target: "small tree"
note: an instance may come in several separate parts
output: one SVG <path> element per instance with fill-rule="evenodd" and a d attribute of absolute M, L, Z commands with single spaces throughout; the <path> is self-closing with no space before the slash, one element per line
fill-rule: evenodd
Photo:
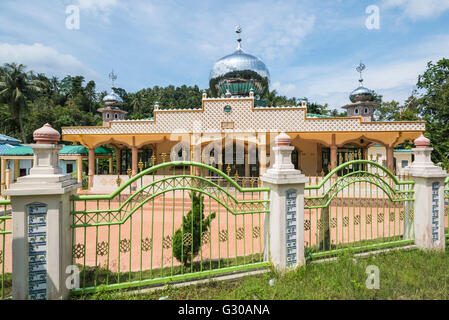
<path fill-rule="evenodd" d="M 215 217 L 216 213 L 211 213 L 205 220 L 204 213 L 204 206 L 203 204 L 204 196 L 196 192 L 191 192 L 190 197 L 192 202 L 192 206 L 188 213 L 183 218 L 182 226 L 175 233 L 173 239 L 173 254 L 177 260 L 185 264 L 186 266 L 189 261 L 191 263 L 195 256 L 197 255 L 201 245 L 202 233 L 207 232 L 210 226 L 211 222 Z"/>

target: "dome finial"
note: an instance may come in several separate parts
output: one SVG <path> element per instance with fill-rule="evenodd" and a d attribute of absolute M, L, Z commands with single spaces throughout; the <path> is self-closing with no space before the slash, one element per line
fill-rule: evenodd
<path fill-rule="evenodd" d="M 240 34 L 242 33 L 242 29 L 239 24 L 235 29 L 236 35 L 237 33 L 238 39 L 237 38 L 238 45 L 237 50 L 241 50 L 241 42 L 242 40 Z"/>
<path fill-rule="evenodd" d="M 114 88 L 115 81 L 117 80 L 117 75 L 115 74 L 113 68 L 112 71 L 109 75 L 109 78 L 112 82 L 112 88 Z"/>
<path fill-rule="evenodd" d="M 360 74 L 360 78 L 359 80 L 361 87 L 363 83 L 362 71 L 363 72 L 366 68 L 366 67 L 362 62 L 361 60 L 360 63 L 356 68 L 356 71 Z"/>

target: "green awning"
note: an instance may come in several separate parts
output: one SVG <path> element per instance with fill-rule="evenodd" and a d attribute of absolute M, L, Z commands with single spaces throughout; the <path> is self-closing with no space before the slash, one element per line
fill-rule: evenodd
<path fill-rule="evenodd" d="M 5 151 L 1 156 L 30 156 L 35 155 L 31 147 L 25 146 L 18 146 Z M 88 149 L 81 145 L 72 145 L 68 146 L 64 145 L 59 154 L 66 155 L 88 155 Z M 112 155 L 112 151 L 104 146 L 101 146 L 95 150 L 95 155 Z"/>

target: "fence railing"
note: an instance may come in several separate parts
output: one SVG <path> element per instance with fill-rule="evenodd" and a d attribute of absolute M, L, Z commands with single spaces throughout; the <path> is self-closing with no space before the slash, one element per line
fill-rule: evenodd
<path fill-rule="evenodd" d="M 5 299 L 11 295 L 12 279 L 12 254 L 11 250 L 12 244 L 12 222 L 10 202 L 9 200 L 0 200 L 0 274 L 0 299 Z"/>
<path fill-rule="evenodd" d="M 364 160 L 356 160 L 341 165 L 331 172 L 315 185 L 306 185 L 305 190 L 305 216 L 304 220 L 305 232 L 305 243 L 307 254 L 317 257 L 329 255 L 349 247 L 355 250 L 363 250 L 412 243 L 414 238 L 413 218 L 414 181 L 407 181 L 405 176 L 399 179 L 386 169 L 375 162 Z"/>
<path fill-rule="evenodd" d="M 81 288 L 71 291 L 75 294 L 94 292 L 101 284 L 110 289 L 150 285 L 267 266 L 266 258 L 268 247 L 263 239 L 269 210 L 269 188 L 243 188 L 230 177 L 212 167 L 203 164 L 190 162 L 172 162 L 158 165 L 145 170 L 133 177 L 111 194 L 99 196 L 89 195 L 72 197 L 72 218 L 73 264 L 77 264 L 81 269 L 80 279 Z M 227 182 L 226 185 L 216 183 L 208 177 L 211 170 Z M 153 175 L 153 179 L 148 179 L 148 175 Z M 182 166 L 182 173 L 178 172 Z"/>

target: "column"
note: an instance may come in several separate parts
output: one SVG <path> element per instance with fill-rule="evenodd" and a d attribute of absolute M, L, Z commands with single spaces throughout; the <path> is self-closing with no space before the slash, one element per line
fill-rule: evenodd
<path fill-rule="evenodd" d="M 138 171 L 138 150 L 136 146 L 132 146 L 131 151 L 132 149 L 132 165 L 131 170 L 132 168 L 132 174 L 133 176 L 137 175 Z"/>
<path fill-rule="evenodd" d="M 82 156 L 78 156 L 76 161 L 77 169 L 77 181 L 80 183 L 82 183 Z"/>
<path fill-rule="evenodd" d="M 394 168 L 394 148 L 387 145 L 386 148 L 387 165 L 387 169 L 392 172 L 393 172 Z"/>
<path fill-rule="evenodd" d="M 267 162 L 266 150 L 266 146 L 265 144 L 261 144 L 258 146 L 259 156 L 259 175 L 262 176 L 265 174 L 266 170 Z"/>
<path fill-rule="evenodd" d="M 337 158 L 337 151 L 338 149 L 336 145 L 331 145 L 330 148 L 330 158 L 331 170 L 337 168 L 338 161 Z"/>
<path fill-rule="evenodd" d="M 434 148 L 430 148 L 430 140 L 422 135 L 414 141 L 415 147 L 413 151 L 415 157 L 414 161 L 405 171 L 415 180 L 414 193 L 414 240 L 417 247 L 422 249 L 444 251 L 445 249 L 444 218 L 444 183 L 445 179 L 448 175 L 441 167 L 434 165 L 431 159 L 431 153 Z M 405 221 L 409 221 L 413 224 L 412 220 L 405 216 Z M 406 224 L 404 230 L 409 229 Z"/>
<path fill-rule="evenodd" d="M 119 175 L 121 174 L 121 149 L 117 148 L 116 149 L 116 174 Z"/>
<path fill-rule="evenodd" d="M 108 159 L 109 165 L 109 170 L 108 174 L 111 175 L 113 174 L 113 168 L 112 157 Z"/>
<path fill-rule="evenodd" d="M 195 146 L 195 152 L 196 162 L 203 163 L 202 159 L 201 158 L 202 151 L 201 144 Z M 202 175 L 201 168 L 199 167 L 195 167 L 195 174 L 196 176 L 200 176 Z"/>
<path fill-rule="evenodd" d="M 16 159 L 14 161 L 14 174 L 13 181 L 16 181 L 17 179 L 20 175 L 20 160 Z"/>
<path fill-rule="evenodd" d="M 300 171 L 295 169 L 291 159 L 291 153 L 295 147 L 290 145 L 291 139 L 287 134 L 282 133 L 275 138 L 275 147 L 272 148 L 275 158 L 275 162 L 260 179 L 270 188 L 270 207 L 269 228 L 265 228 L 265 238 L 269 243 L 264 247 L 270 250 L 264 252 L 264 258 L 269 258 L 275 268 L 281 271 L 286 269 L 293 268 L 305 264 L 304 247 L 304 187 L 308 179 Z"/>
<path fill-rule="evenodd" d="M 6 160 L 7 159 L 3 158 L 1 160 L 1 170 L 0 179 L 1 183 L 0 188 L 0 194 L 1 196 L 1 192 L 5 189 L 6 184 L 5 183 L 6 178 L 5 176 L 6 164 Z"/>
<path fill-rule="evenodd" d="M 249 148 L 245 154 L 244 158 L 245 164 L 245 177 L 250 177 L 250 172 L 249 155 Z"/>
<path fill-rule="evenodd" d="M 12 174 L 11 169 L 6 169 L 5 172 L 5 188 L 8 189 L 9 189 L 10 186 L 12 181 Z"/>
<path fill-rule="evenodd" d="M 34 140 L 38 143 L 30 145 L 34 152 L 34 163 L 28 176 L 20 177 L 16 183 L 12 184 L 10 189 L 4 192 L 11 198 L 13 231 L 12 252 L 12 263 L 14 271 L 12 277 L 12 294 L 14 300 L 57 300 L 68 299 L 70 295 L 70 289 L 75 285 L 67 278 L 73 275 L 66 273 L 68 268 L 72 263 L 72 233 L 70 211 L 70 198 L 80 185 L 69 174 L 63 175 L 60 167 L 58 154 L 62 146 L 57 144 L 61 135 L 48 124 L 34 132 Z"/>
<path fill-rule="evenodd" d="M 88 151 L 88 189 L 91 189 L 93 186 L 93 181 L 95 173 L 95 149 L 93 148 L 89 148 Z"/>

